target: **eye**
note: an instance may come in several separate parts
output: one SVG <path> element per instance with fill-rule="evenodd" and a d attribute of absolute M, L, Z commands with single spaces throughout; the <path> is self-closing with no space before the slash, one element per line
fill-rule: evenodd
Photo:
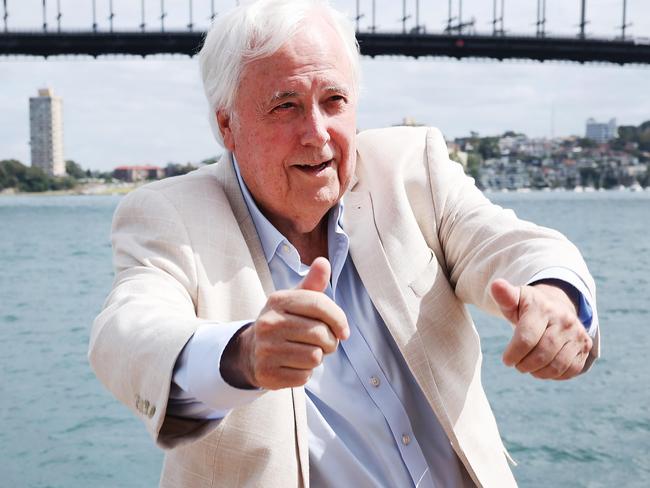
<path fill-rule="evenodd" d="M 273 108 L 273 111 L 285 111 L 290 109 L 294 107 L 296 105 L 292 102 L 285 102 L 278 105 Z"/>
<path fill-rule="evenodd" d="M 327 100 L 331 102 L 338 103 L 345 102 L 346 100 L 346 98 L 342 95 L 333 95 Z"/>

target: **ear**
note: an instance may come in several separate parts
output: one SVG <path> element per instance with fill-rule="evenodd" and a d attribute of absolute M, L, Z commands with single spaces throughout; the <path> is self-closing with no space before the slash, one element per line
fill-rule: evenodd
<path fill-rule="evenodd" d="M 233 153 L 235 148 L 234 137 L 232 132 L 231 123 L 231 117 L 225 110 L 219 109 L 216 113 L 217 122 L 221 134 L 224 141 L 224 145 L 227 150 Z"/>

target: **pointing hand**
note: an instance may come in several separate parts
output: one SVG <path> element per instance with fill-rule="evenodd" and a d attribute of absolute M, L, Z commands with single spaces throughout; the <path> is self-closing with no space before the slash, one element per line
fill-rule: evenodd
<path fill-rule="evenodd" d="M 320 365 L 324 356 L 335 351 L 339 341 L 349 338 L 349 328 L 344 311 L 323 293 L 330 279 L 331 269 L 328 259 L 320 257 L 314 260 L 308 273 L 296 289 L 278 291 L 271 294 L 256 321 L 241 333 L 233 351 L 225 351 L 220 368 L 224 379 L 235 386 L 244 387 L 259 387 L 272 390 L 303 385 L 311 378 L 312 370 Z"/>
<path fill-rule="evenodd" d="M 505 318 L 511 322 L 515 329 L 513 337 L 503 353 L 503 362 L 508 366 L 513 366 L 523 373 L 528 373 L 537 378 L 562 380 L 569 379 L 579 374 L 582 370 L 593 344 L 583 325 L 577 317 L 576 307 L 566 293 L 559 287 L 546 283 L 539 283 L 532 286 L 515 287 L 503 279 L 497 279 L 491 285 L 491 293 Z"/>

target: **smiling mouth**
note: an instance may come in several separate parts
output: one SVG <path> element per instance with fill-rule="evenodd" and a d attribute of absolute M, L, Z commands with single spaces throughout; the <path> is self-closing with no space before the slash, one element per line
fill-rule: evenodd
<path fill-rule="evenodd" d="M 331 166 L 334 161 L 331 159 L 329 160 L 317 165 L 311 164 L 299 164 L 295 166 L 302 171 L 314 174 L 319 172 Z"/>

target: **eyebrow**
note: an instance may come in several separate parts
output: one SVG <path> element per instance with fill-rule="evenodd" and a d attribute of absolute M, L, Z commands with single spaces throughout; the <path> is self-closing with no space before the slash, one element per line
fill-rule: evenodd
<path fill-rule="evenodd" d="M 298 91 L 291 90 L 287 91 L 279 91 L 273 94 L 270 100 L 270 103 L 276 103 L 276 102 L 299 96 L 300 94 Z M 332 85 L 325 87 L 323 91 L 330 93 L 340 93 L 345 96 L 349 96 L 349 90 L 342 86 L 336 85 Z"/>
<path fill-rule="evenodd" d="M 281 91 L 273 94 L 270 100 L 271 103 L 273 103 L 290 98 L 293 98 L 298 96 L 300 94 L 296 91 Z"/>

